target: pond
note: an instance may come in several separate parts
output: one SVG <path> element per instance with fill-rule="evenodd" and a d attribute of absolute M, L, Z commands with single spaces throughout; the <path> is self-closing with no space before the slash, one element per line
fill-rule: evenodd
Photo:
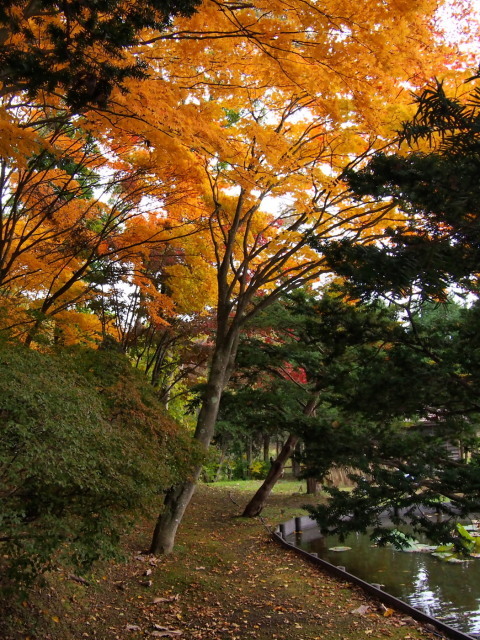
<path fill-rule="evenodd" d="M 375 547 L 368 536 L 359 534 L 352 534 L 341 542 L 334 536 L 323 538 L 317 528 L 313 527 L 290 537 L 289 541 L 307 551 L 317 553 L 319 557 L 336 566 L 343 566 L 349 572 L 370 583 L 379 583 L 382 589 L 416 608 L 454 628 L 471 635 L 480 637 L 480 559 L 472 559 L 462 563 L 454 564 L 440 560 L 427 553 L 411 553 L 394 550 L 390 547 Z M 351 547 L 351 550 L 339 551 L 330 551 L 335 547 Z"/>

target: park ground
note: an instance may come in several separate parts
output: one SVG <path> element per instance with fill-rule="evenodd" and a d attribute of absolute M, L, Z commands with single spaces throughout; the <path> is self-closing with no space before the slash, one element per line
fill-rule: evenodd
<path fill-rule="evenodd" d="M 158 558 L 142 553 L 148 545 L 153 523 L 151 519 L 135 529 L 125 542 L 125 561 L 96 566 L 95 572 L 81 578 L 60 568 L 50 573 L 42 585 L 37 587 L 29 600 L 6 608 L 0 624 L 0 639 L 5 640 L 134 640 L 163 637 L 184 640 L 347 640 L 394 639 L 415 640 L 439 638 L 403 614 L 387 609 L 355 587 L 330 577 L 292 552 L 284 549 L 271 540 L 268 530 L 280 522 L 303 513 L 301 507 L 310 500 L 299 483 L 281 482 L 260 519 L 243 519 L 239 514 L 251 495 L 255 484 L 233 483 L 199 486 L 178 534 L 175 551 L 171 556 Z"/>

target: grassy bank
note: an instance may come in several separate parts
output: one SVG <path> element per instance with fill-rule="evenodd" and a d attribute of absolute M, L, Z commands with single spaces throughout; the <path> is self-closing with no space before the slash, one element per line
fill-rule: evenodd
<path fill-rule="evenodd" d="M 298 481 L 293 487 L 285 482 L 280 484 L 264 512 L 263 522 L 237 517 L 252 493 L 243 491 L 247 485 L 233 486 L 202 485 L 198 490 L 180 531 L 175 553 L 164 559 L 140 554 L 148 545 L 152 522 L 144 523 L 125 543 L 126 563 L 97 567 L 96 572 L 86 577 L 87 584 L 59 569 L 48 576 L 45 584 L 37 589 L 31 602 L 5 610 L 0 636 L 4 640 L 77 640 L 81 638 L 104 640 L 177 637 L 188 640 L 357 640 L 369 638 L 387 638 L 411 640 L 430 637 L 429 633 L 404 615 L 388 612 L 357 589 L 327 576 L 292 553 L 284 550 L 271 541 L 267 528 L 302 512 L 301 507 L 308 499 L 300 493 Z M 362 607 L 363 613 L 352 613 Z"/>
<path fill-rule="evenodd" d="M 213 486 L 217 489 L 221 489 L 233 491 L 244 494 L 247 501 L 261 485 L 263 480 L 230 480 L 216 482 Z M 281 495 L 294 498 L 296 494 L 306 494 L 306 480 L 290 479 L 280 479 L 273 488 L 272 493 L 275 495 Z"/>

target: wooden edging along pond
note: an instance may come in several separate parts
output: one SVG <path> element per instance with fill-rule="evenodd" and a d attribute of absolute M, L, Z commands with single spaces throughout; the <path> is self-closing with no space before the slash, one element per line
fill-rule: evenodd
<path fill-rule="evenodd" d="M 430 625 L 452 640 L 474 640 L 473 636 L 462 632 L 449 626 L 437 619 L 429 616 L 425 613 L 377 587 L 348 572 L 342 567 L 336 566 L 320 558 L 316 555 L 299 548 L 285 539 L 289 536 L 317 526 L 314 520 L 306 516 L 301 516 L 281 524 L 272 533 L 272 537 L 276 542 L 293 551 L 315 565 L 321 568 L 331 575 L 358 586 L 370 595 L 392 608 L 401 611 L 417 621 Z"/>

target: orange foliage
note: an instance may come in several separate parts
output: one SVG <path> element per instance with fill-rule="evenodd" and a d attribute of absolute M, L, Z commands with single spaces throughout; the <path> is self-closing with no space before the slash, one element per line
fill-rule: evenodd
<path fill-rule="evenodd" d="M 322 4 L 300 0 L 257 0 L 253 3 L 206 0 L 191 18 L 176 18 L 165 32 L 144 32 L 136 49 L 125 53 L 124 64 L 141 58 L 151 67 L 148 79 L 125 81 L 129 93 L 114 90 L 108 108 L 68 116 L 60 93 L 27 100 L 21 88 L 3 86 L 0 110 L 0 182 L 4 221 L 0 230 L 0 288 L 4 314 L 0 316 L 1 327 L 33 340 L 54 323 L 67 342 L 99 336 L 123 320 L 104 313 L 111 299 L 128 299 L 130 290 L 138 291 L 138 322 L 162 326 L 178 314 L 200 313 L 222 304 L 248 315 L 254 292 L 267 297 L 320 276 L 324 269 L 321 257 L 308 245 L 308 233 L 324 240 L 353 232 L 369 242 L 395 221 L 395 213 L 387 207 L 373 207 L 350 202 L 337 175 L 356 156 L 382 145 L 400 121 L 409 115 L 410 91 L 435 73 L 444 75 L 454 53 L 439 42 L 434 20 L 436 1 L 325 0 Z M 48 25 L 61 18 L 51 14 L 35 31 L 40 47 L 49 47 Z M 21 35 L 6 34 L 5 46 L 22 46 Z M 87 311 L 103 309 L 97 322 Z M 18 20 L 33 20 L 20 12 Z M 106 56 L 102 47 L 95 55 Z"/>

